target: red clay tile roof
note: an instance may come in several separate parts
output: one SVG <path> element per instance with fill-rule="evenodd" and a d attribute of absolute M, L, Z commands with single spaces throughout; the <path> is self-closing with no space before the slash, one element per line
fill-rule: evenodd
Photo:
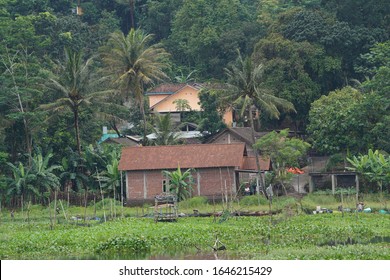
<path fill-rule="evenodd" d="M 237 143 L 235 144 L 203 144 L 187 145 L 165 146 L 128 147 L 124 147 L 119 165 L 119 170 L 137 170 L 176 169 L 180 164 L 180 168 L 199 168 L 222 167 L 235 167 L 239 168 L 242 166 L 245 147 L 244 143 Z"/>
<path fill-rule="evenodd" d="M 243 160 L 243 164 L 241 168 L 243 170 L 257 170 L 256 159 L 253 155 L 253 157 L 249 156 L 247 157 L 246 155 Z M 270 165 L 270 159 L 262 159 L 261 157 L 259 158 L 260 168 L 262 170 L 269 171 L 271 166 Z"/>
<path fill-rule="evenodd" d="M 177 91 L 184 87 L 187 84 L 180 83 L 182 84 L 161 84 L 152 89 L 147 91 L 146 94 L 159 93 L 167 93 L 167 94 L 176 92 Z"/>

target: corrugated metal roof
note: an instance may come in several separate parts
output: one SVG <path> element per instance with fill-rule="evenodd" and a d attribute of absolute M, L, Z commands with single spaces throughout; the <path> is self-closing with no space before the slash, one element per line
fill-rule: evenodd
<path fill-rule="evenodd" d="M 235 167 L 239 168 L 242 166 L 245 147 L 244 143 L 238 143 L 236 144 L 201 144 L 187 145 L 165 146 L 128 147 L 124 147 L 119 165 L 119 170 L 137 170 L 176 169 L 180 164 L 180 168 L 199 168 L 222 167 Z"/>

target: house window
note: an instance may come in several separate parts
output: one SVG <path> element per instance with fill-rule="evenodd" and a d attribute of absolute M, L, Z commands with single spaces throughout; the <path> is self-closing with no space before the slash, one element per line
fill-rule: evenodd
<path fill-rule="evenodd" d="M 169 192 L 170 190 L 170 180 L 167 179 L 163 179 L 162 182 L 162 192 Z"/>

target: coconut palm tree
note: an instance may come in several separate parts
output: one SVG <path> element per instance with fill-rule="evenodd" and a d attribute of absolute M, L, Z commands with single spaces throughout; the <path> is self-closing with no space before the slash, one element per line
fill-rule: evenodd
<path fill-rule="evenodd" d="M 168 53 L 158 44 L 150 45 L 153 35 L 147 34 L 140 30 L 131 29 L 127 36 L 121 32 L 116 32 L 112 33 L 106 46 L 102 47 L 101 51 L 102 59 L 106 66 L 105 69 L 109 76 L 113 77 L 113 83 L 121 92 L 127 100 L 133 96 L 140 108 L 143 119 L 144 141 L 146 143 L 146 117 L 144 105 L 145 102 L 144 95 L 145 88 L 156 82 L 168 78 L 164 71 L 168 66 Z"/>
<path fill-rule="evenodd" d="M 76 144 L 78 153 L 81 154 L 80 130 L 79 123 L 80 114 L 82 107 L 94 105 L 100 105 L 98 110 L 93 110 L 95 115 L 100 118 L 117 118 L 109 112 L 105 112 L 105 108 L 109 108 L 111 112 L 122 110 L 122 106 L 114 104 L 112 97 L 112 90 L 102 90 L 99 84 L 101 80 L 93 76 L 94 71 L 92 70 L 93 58 L 89 58 L 84 63 L 81 52 L 77 52 L 69 48 L 65 48 L 65 65 L 59 65 L 60 70 L 57 76 L 52 72 L 48 82 L 49 87 L 62 95 L 53 102 L 48 104 L 44 104 L 39 107 L 41 109 L 54 112 L 62 112 L 69 109 L 73 114 L 73 118 Z"/>
<path fill-rule="evenodd" d="M 191 107 L 188 100 L 184 99 L 177 99 L 172 102 L 176 105 L 175 106 L 177 111 L 182 112 L 187 111 L 191 111 L 192 108 Z"/>
<path fill-rule="evenodd" d="M 154 145 L 173 145 L 178 144 L 178 136 L 179 129 L 173 125 L 170 113 L 162 115 L 158 114 L 155 115 L 155 124 L 152 129 L 156 137 L 153 141 Z"/>
<path fill-rule="evenodd" d="M 263 77 L 263 64 L 255 65 L 249 57 L 243 59 L 239 51 L 238 56 L 235 64 L 229 69 L 225 69 L 227 79 L 226 88 L 222 91 L 226 94 L 223 98 L 233 105 L 232 107 L 240 108 L 241 116 L 247 114 L 250 122 L 251 130 L 251 135 L 253 143 L 256 141 L 253 117 L 253 112 L 256 110 L 273 118 L 279 118 L 280 114 L 280 110 L 295 111 L 294 107 L 292 103 L 276 96 L 270 91 L 261 86 Z M 264 182 L 261 174 L 258 154 L 255 152 L 257 167 L 259 174 L 262 189 L 264 192 Z"/>

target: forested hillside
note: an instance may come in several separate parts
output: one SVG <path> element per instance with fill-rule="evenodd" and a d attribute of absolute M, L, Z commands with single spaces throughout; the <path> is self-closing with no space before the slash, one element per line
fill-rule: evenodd
<path fill-rule="evenodd" d="M 81 161 L 74 159 L 83 156 L 83 167 L 105 154 L 92 150 L 101 136 L 103 125 L 120 133 L 144 134 L 148 131 L 150 118 L 144 92 L 162 82 L 190 82 L 221 84 L 228 82 L 227 70 L 234 66 L 239 52 L 242 58 L 261 68 L 261 81 L 254 86 L 291 103 L 295 110 L 280 110 L 279 118 L 260 112 L 260 130 L 280 128 L 286 126 L 303 133 L 317 152 L 329 155 L 347 151 L 353 154 L 366 153 L 369 148 L 390 152 L 390 1 L 386 0 L 114 0 L 0 0 L 0 163 L 1 175 L 10 174 L 10 169 L 22 176 L 20 166 L 33 166 L 36 154 L 51 155 L 52 163 L 73 164 L 74 170 Z M 119 124 L 123 121 L 134 123 L 133 131 L 120 131 Z M 254 101 L 254 106 L 262 107 Z"/>

